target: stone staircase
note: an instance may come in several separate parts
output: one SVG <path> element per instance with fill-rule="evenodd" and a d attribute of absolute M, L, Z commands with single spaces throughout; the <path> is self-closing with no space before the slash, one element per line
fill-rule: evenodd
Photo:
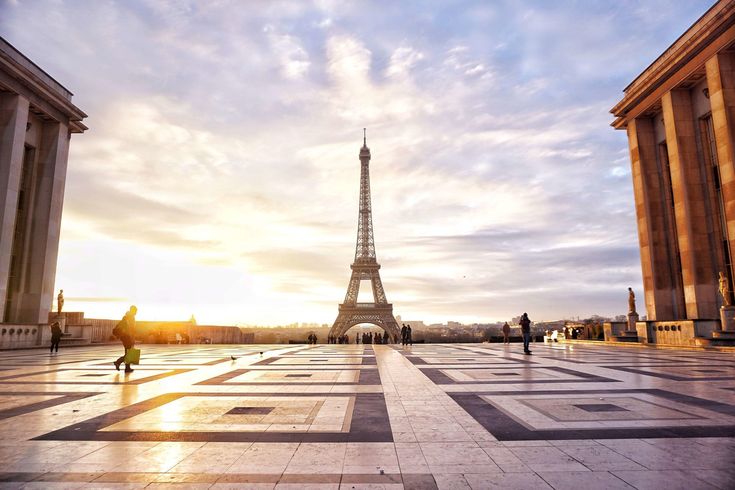
<path fill-rule="evenodd" d="M 611 336 L 610 340 L 616 342 L 638 342 L 638 336 L 637 331 L 631 330 L 621 331 L 619 335 Z"/>
<path fill-rule="evenodd" d="M 91 344 L 91 339 L 87 338 L 79 337 L 75 337 L 71 335 L 73 334 L 67 333 L 63 333 L 60 342 L 60 347 L 71 346 L 76 346 L 87 345 Z"/>

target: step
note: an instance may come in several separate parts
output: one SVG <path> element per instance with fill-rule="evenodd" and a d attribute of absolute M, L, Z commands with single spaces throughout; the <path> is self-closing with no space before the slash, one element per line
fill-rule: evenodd
<path fill-rule="evenodd" d="M 87 345 L 91 344 L 91 340 L 87 338 L 77 337 L 63 336 L 60 340 L 60 344 L 65 346 L 70 345 Z"/>
<path fill-rule="evenodd" d="M 616 342 L 638 342 L 638 336 L 627 335 L 623 334 L 623 335 L 616 336 L 612 336 L 611 335 L 610 340 Z"/>

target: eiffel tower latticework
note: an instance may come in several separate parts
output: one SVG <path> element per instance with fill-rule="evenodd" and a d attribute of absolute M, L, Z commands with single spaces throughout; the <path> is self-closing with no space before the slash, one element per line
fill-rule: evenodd
<path fill-rule="evenodd" d="M 379 326 L 389 334 L 394 343 L 400 337 L 400 331 L 394 317 L 392 304 L 388 303 L 379 273 L 380 266 L 377 261 L 375 249 L 372 220 L 369 166 L 371 155 L 364 135 L 364 144 L 360 150 L 359 157 L 361 163 L 360 194 L 357 239 L 355 257 L 351 268 L 352 272 L 344 301 L 339 307 L 338 316 L 328 334 L 335 336 L 344 335 L 352 326 L 363 323 L 369 323 Z M 360 285 L 363 280 L 369 280 L 372 286 L 373 298 L 373 303 L 357 303 Z"/>

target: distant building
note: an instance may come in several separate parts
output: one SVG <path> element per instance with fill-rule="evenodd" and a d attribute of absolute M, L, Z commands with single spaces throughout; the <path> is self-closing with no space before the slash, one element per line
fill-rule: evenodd
<path fill-rule="evenodd" d="M 70 138 L 72 133 L 83 133 L 87 128 L 82 122 L 86 115 L 72 103 L 72 93 L 7 42 L 0 37 L 0 320 L 6 324 L 45 324 L 53 301 L 62 209 Z"/>
<path fill-rule="evenodd" d="M 631 160 L 644 290 L 643 300 L 649 321 L 636 325 L 640 341 L 676 344 L 703 343 L 703 339 L 728 337 L 720 323 L 720 308 L 723 303 L 718 291 L 718 272 L 723 270 L 732 287 L 735 237 L 735 0 L 722 0 L 717 2 L 625 89 L 623 98 L 611 111 L 615 117 L 612 127 L 627 131 Z M 625 305 L 626 294 L 624 288 L 621 292 L 621 307 Z"/>

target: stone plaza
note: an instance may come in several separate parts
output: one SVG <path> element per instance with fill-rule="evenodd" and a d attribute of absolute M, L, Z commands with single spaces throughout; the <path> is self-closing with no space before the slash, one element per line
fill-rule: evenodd
<path fill-rule="evenodd" d="M 523 355 L 519 344 L 430 344 L 405 347 L 390 345 L 141 345 L 142 359 L 132 374 L 115 371 L 112 361 L 121 349 L 113 345 L 62 348 L 57 355 L 34 349 L 0 352 L 0 488 L 222 488 L 381 488 L 390 489 L 519 488 L 658 489 L 722 489 L 735 488 L 735 360 L 731 352 L 563 343 L 535 344 L 532 357 Z"/>

